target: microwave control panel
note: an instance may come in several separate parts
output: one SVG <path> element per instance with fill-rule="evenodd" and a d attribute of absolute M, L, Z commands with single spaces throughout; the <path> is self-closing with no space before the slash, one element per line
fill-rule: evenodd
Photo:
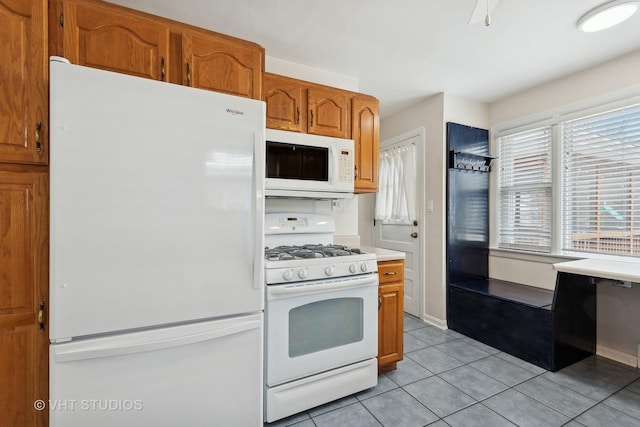
<path fill-rule="evenodd" d="M 354 175 L 353 152 L 350 150 L 340 149 L 338 154 L 338 182 L 349 182 L 353 181 Z"/>

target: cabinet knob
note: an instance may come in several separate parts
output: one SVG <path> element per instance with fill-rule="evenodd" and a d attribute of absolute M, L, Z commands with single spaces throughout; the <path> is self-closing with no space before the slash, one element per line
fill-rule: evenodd
<path fill-rule="evenodd" d="M 36 150 L 39 154 L 41 151 L 41 138 L 42 124 L 41 120 L 36 122 L 35 131 L 35 138 Z"/>
<path fill-rule="evenodd" d="M 418 237 L 418 233 L 416 232 L 412 232 L 410 236 L 415 239 L 416 238 Z"/>
<path fill-rule="evenodd" d="M 39 326 L 40 332 L 44 332 L 45 330 L 44 317 L 44 309 L 45 305 L 44 301 L 40 301 L 38 314 L 37 319 Z"/>

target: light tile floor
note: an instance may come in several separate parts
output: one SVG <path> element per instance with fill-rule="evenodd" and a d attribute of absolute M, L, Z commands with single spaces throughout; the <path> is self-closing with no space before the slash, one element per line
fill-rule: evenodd
<path fill-rule="evenodd" d="M 640 427 L 640 370 L 605 359 L 593 356 L 555 373 L 550 372 L 452 331 L 442 331 L 428 325 L 409 315 L 405 315 L 404 330 L 405 359 L 398 363 L 398 369 L 381 375 L 376 387 L 306 411 L 265 426 L 325 427 L 363 427 L 367 426 L 418 427 L 423 426 L 444 427 L 557 426 L 622 427 L 629 426 Z"/>

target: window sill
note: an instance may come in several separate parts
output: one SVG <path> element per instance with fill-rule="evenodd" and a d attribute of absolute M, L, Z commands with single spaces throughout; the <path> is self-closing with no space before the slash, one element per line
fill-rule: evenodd
<path fill-rule="evenodd" d="M 519 251 L 515 250 L 498 248 L 490 248 L 489 255 L 495 257 L 513 259 L 547 264 L 551 264 L 568 261 L 579 259 L 582 259 L 582 257 L 553 254 L 544 254 L 532 252 Z"/>
<path fill-rule="evenodd" d="M 546 254 L 499 248 L 490 248 L 489 256 L 504 258 L 549 264 L 582 259 L 597 259 L 617 261 L 632 262 L 640 263 L 640 257 L 607 255 L 601 254 L 589 254 L 585 253 L 569 252 L 565 254 Z"/>

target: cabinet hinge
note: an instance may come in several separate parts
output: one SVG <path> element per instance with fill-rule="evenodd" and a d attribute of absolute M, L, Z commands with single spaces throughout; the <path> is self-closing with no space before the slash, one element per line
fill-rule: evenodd
<path fill-rule="evenodd" d="M 61 27 L 64 27 L 64 16 L 61 12 L 60 17 L 60 21 L 59 19 Z"/>

